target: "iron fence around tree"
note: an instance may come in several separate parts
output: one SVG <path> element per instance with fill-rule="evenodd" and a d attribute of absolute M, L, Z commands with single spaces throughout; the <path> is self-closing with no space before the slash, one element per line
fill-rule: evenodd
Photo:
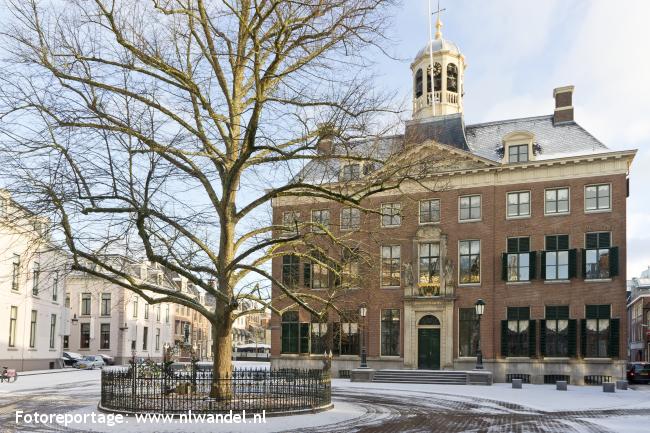
<path fill-rule="evenodd" d="M 329 372 L 318 370 L 278 369 L 234 369 L 231 377 L 217 379 L 219 395 L 213 398 L 210 394 L 212 383 L 212 370 L 197 369 L 195 364 L 182 369 L 173 369 L 168 366 L 151 363 L 145 366 L 114 367 L 103 369 L 101 377 L 101 409 L 109 411 L 127 413 L 168 413 L 172 414 L 189 413 L 219 413 L 240 412 L 245 410 L 249 413 L 261 412 L 265 410 L 267 414 L 322 409 L 331 405 L 331 382 Z"/>

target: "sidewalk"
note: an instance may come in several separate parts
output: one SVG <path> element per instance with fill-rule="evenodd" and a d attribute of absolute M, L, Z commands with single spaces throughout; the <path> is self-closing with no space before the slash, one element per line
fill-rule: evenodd
<path fill-rule="evenodd" d="M 81 369 L 72 368 L 71 366 L 66 368 L 57 369 L 37 370 L 31 370 L 27 371 L 17 372 L 18 376 L 30 376 L 35 375 L 50 374 L 63 373 L 75 371 L 81 371 Z"/>

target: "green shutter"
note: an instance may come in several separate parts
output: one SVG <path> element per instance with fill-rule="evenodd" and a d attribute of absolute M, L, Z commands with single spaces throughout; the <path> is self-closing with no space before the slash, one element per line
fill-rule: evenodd
<path fill-rule="evenodd" d="M 581 253 L 582 257 L 581 257 L 582 277 L 584 279 L 586 279 L 586 251 L 585 249 L 581 249 Z"/>
<path fill-rule="evenodd" d="M 577 251 L 576 249 L 573 249 L 569 250 L 569 279 L 578 277 L 577 276 Z"/>
<path fill-rule="evenodd" d="M 307 262 L 303 262 L 303 286 L 306 287 L 311 287 L 311 263 Z"/>
<path fill-rule="evenodd" d="M 540 263 L 541 267 L 540 272 L 540 279 L 545 280 L 546 278 L 546 251 L 541 251 L 540 254 Z"/>
<path fill-rule="evenodd" d="M 536 339 L 536 321 L 534 320 L 530 320 L 529 323 L 529 357 L 533 358 L 537 356 Z"/>
<path fill-rule="evenodd" d="M 576 319 L 569 319 L 568 324 L 568 356 L 574 358 L 577 356 L 577 323 Z"/>
<path fill-rule="evenodd" d="M 309 353 L 310 333 L 310 323 L 300 323 L 299 344 L 300 344 L 299 351 L 301 353 Z M 296 352 L 298 352 L 298 347 L 296 347 Z M 297 335 L 295 341 L 298 341 Z"/>
<path fill-rule="evenodd" d="M 289 344 L 290 340 L 289 329 L 290 324 L 284 322 L 281 326 L 281 353 L 289 353 L 290 349 L 290 345 Z"/>
<path fill-rule="evenodd" d="M 620 353 L 619 352 L 620 327 L 620 319 L 610 319 L 610 335 L 608 347 L 608 356 L 612 358 L 619 358 Z"/>
<path fill-rule="evenodd" d="M 609 265 L 610 277 L 614 277 L 619 275 L 619 247 L 613 247 L 609 249 Z"/>
<path fill-rule="evenodd" d="M 507 281 L 508 268 L 507 259 L 507 253 L 503 253 L 502 256 L 502 279 L 503 281 Z"/>
<path fill-rule="evenodd" d="M 581 331 L 580 340 L 580 356 L 584 358 L 586 353 L 586 319 L 582 319 L 581 322 L 581 328 L 580 333 Z"/>
<path fill-rule="evenodd" d="M 501 354 L 504 358 L 508 356 L 508 340 L 507 342 L 508 334 L 508 321 L 506 320 L 502 320 L 501 323 Z"/>
<path fill-rule="evenodd" d="M 540 353 L 542 357 L 545 357 L 547 352 L 546 349 L 546 320 L 540 320 Z"/>
<path fill-rule="evenodd" d="M 533 280 L 537 278 L 537 268 L 536 251 L 533 251 L 529 253 L 529 280 Z"/>

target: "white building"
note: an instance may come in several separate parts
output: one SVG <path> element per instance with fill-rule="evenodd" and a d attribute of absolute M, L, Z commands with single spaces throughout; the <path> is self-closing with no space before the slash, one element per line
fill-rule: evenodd
<path fill-rule="evenodd" d="M 56 368 L 62 365 L 62 344 L 65 331 L 66 311 L 64 306 L 66 277 L 65 270 L 66 257 L 49 242 L 45 233 L 47 221 L 37 217 L 13 201 L 6 191 L 0 189 L 0 365 L 21 371 L 40 369 Z"/>
<path fill-rule="evenodd" d="M 72 272 L 68 277 L 66 303 L 71 308 L 70 333 L 65 337 L 64 348 L 82 354 L 106 354 L 113 357 L 116 363 L 126 363 L 133 356 L 140 358 L 162 359 L 165 342 L 173 346 L 173 305 L 169 303 L 157 303 L 149 305 L 142 297 L 129 290 L 100 278 L 79 272 Z M 162 268 L 145 263 L 135 262 L 122 257 L 114 257 L 116 262 L 140 278 L 164 287 L 174 287 Z M 158 296 L 152 293 L 151 298 Z"/>

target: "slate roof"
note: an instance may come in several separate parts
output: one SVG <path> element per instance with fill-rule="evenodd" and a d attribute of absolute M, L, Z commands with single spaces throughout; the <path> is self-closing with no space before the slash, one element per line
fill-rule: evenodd
<path fill-rule="evenodd" d="M 554 124 L 552 115 L 522 118 L 466 125 L 461 114 L 454 114 L 430 119 L 414 120 L 406 122 L 404 134 L 372 140 L 353 142 L 343 147 L 334 145 L 334 154 L 352 152 L 360 156 L 372 156 L 378 159 L 386 159 L 392 154 L 400 151 L 405 143 L 419 143 L 430 139 L 499 163 L 503 161 L 497 150 L 503 146 L 503 136 L 516 131 L 524 131 L 534 134 L 534 142 L 541 151 L 535 155 L 536 160 L 542 160 L 609 152 L 607 147 L 574 121 L 565 122 Z M 315 160 L 308 163 L 294 179 L 314 183 L 337 182 L 341 161 L 333 158 L 326 160 Z"/>

